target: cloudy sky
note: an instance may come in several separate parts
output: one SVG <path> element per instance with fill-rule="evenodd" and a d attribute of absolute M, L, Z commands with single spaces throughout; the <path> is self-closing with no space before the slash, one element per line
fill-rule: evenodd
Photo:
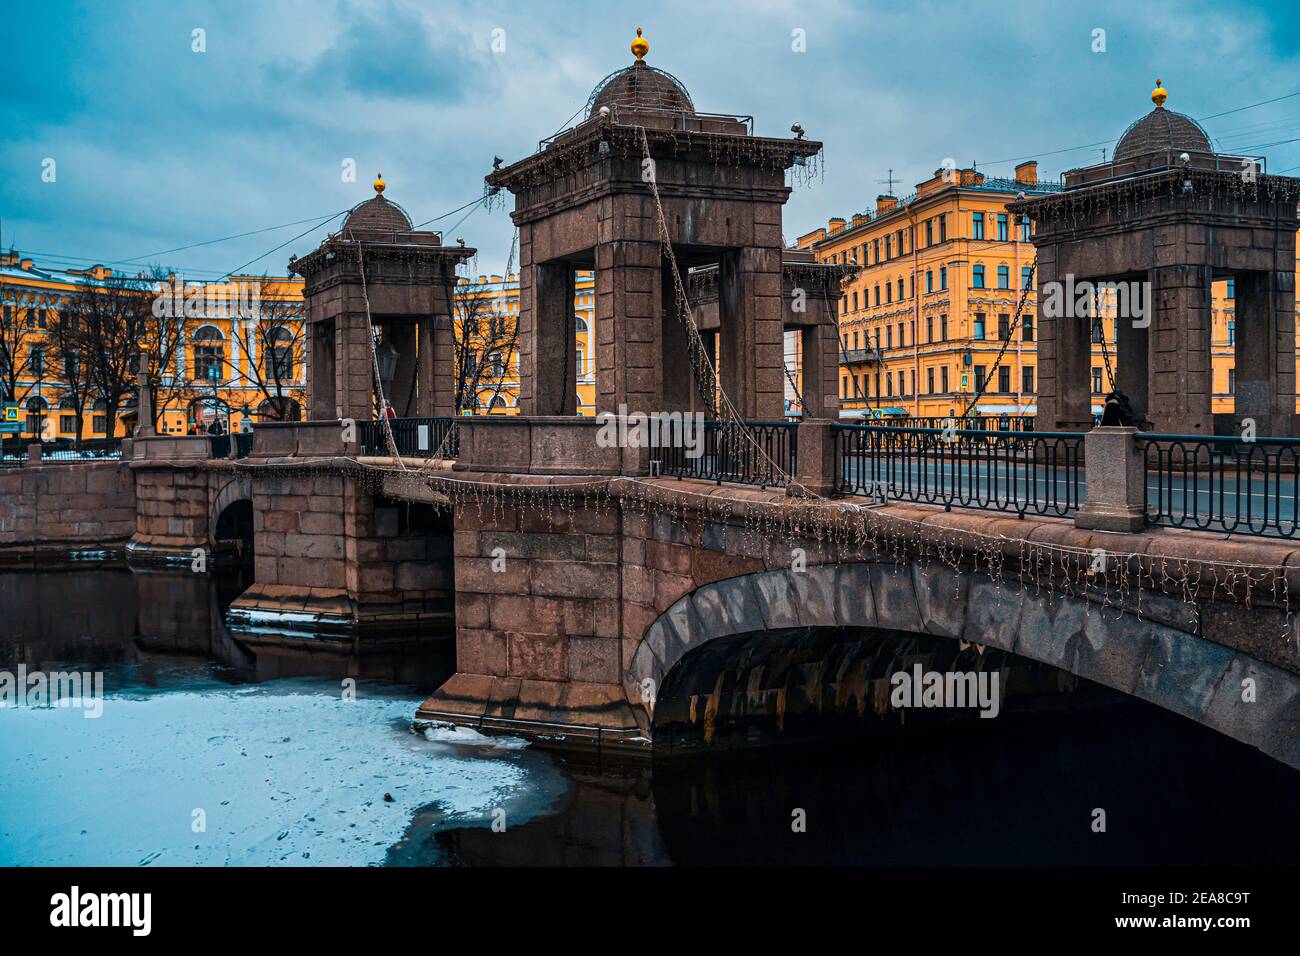
<path fill-rule="evenodd" d="M 795 190 L 784 215 L 787 239 L 872 205 L 891 169 L 903 196 L 947 158 L 1004 176 L 1023 158 L 1039 158 L 1044 177 L 1099 159 L 1128 123 L 1150 109 L 1149 92 L 1157 75 L 1171 92 L 1169 107 L 1202 119 L 1220 149 L 1267 155 L 1270 172 L 1300 172 L 1300 94 L 1243 111 L 1238 108 L 1300 92 L 1300 4 L 1076 2 L 739 2 L 567 3 L 536 0 L 313 0 L 106 2 L 41 1 L 5 5 L 5 50 L 0 59 L 0 241 L 50 266 L 161 263 L 202 279 L 244 268 L 282 275 L 289 255 L 310 250 L 326 230 L 312 225 L 366 198 L 377 170 L 418 224 L 478 198 L 494 154 L 514 162 L 569 121 L 602 77 L 632 61 L 627 46 L 639 24 L 652 44 L 648 60 L 683 80 L 700 110 L 754 115 L 758 134 L 785 135 L 796 120 L 825 145 L 824 176 Z M 434 223 L 480 249 L 480 273 L 503 268 L 512 235 L 507 213 L 479 208 Z M 193 52 L 195 29 L 205 30 L 206 52 Z M 344 182 L 344 162 L 356 160 L 356 182 Z M 1094 52 L 1096 30 L 1104 30 L 1104 52 Z M 213 244 L 208 241 L 255 231 L 256 235 Z M 795 52 L 797 30 L 807 49 Z"/>

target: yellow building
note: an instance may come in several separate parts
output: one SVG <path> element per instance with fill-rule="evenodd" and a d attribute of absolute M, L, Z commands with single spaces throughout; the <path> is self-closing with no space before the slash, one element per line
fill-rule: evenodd
<path fill-rule="evenodd" d="M 181 434 L 220 418 L 223 427 L 239 428 L 244 419 L 267 420 L 298 415 L 306 373 L 303 357 L 301 280 L 241 275 L 220 283 L 192 283 L 179 276 L 134 281 L 124 294 L 141 298 L 140 349 L 161 372 L 156 378 L 159 432 Z M 86 374 L 60 367 L 60 315 L 75 311 L 76 297 L 119 287 L 124 277 L 101 265 L 80 269 L 51 269 L 11 251 L 0 255 L 0 399 L 19 404 L 24 437 L 51 440 L 77 437 L 77 392 L 81 394 L 81 438 L 109 437 L 106 404 Z M 133 396 L 119 408 L 114 435 L 124 435 L 134 425 Z M 138 369 L 138 355 L 132 355 L 130 376 Z"/>
<path fill-rule="evenodd" d="M 238 431 L 246 417 L 259 421 L 301 418 L 307 372 L 304 352 L 302 279 L 241 275 L 220 283 L 192 283 L 179 276 L 137 283 L 153 317 L 140 347 L 165 369 L 155 380 L 159 432 L 173 435 L 206 428 L 213 418 Z M 50 269 L 12 252 L 0 256 L 0 399 L 19 403 L 23 439 L 70 439 L 76 437 L 76 403 L 68 394 L 76 390 L 58 367 L 54 334 L 60 313 L 76 295 L 114 282 L 114 271 L 99 265 L 83 269 Z M 518 414 L 518 355 L 515 328 L 518 312 L 518 275 L 462 279 L 457 291 L 456 338 L 458 349 L 455 376 L 466 392 L 461 404 L 466 413 Z M 578 272 L 574 300 L 578 411 L 587 416 L 595 413 L 595 371 L 590 332 L 594 322 L 594 275 Z M 108 438 L 105 402 L 91 397 L 92 389 L 83 387 L 82 438 Z M 120 409 L 115 435 L 125 435 L 134 425 L 132 407 Z"/>
<path fill-rule="evenodd" d="M 1018 165 L 1014 179 L 996 179 L 968 169 L 940 170 L 905 200 L 880 195 L 874 213 L 839 219 L 798 238 L 796 246 L 812 251 L 821 262 L 858 264 L 858 277 L 845 285 L 840 307 L 841 354 L 840 393 L 843 417 L 878 416 L 946 417 L 963 413 L 987 379 L 972 414 L 1034 415 L 1036 382 L 1035 303 L 1031 269 L 1035 261 L 1029 223 L 1011 217 L 1005 205 L 1019 197 L 1060 190 L 1058 185 L 1038 182 L 1036 162 Z M 1212 338 L 1215 413 L 1233 410 L 1233 318 L 1231 282 L 1214 285 Z M 1096 413 L 1110 384 L 1106 363 L 1117 369 L 1114 320 L 1104 307 L 1100 328 L 1094 335 L 1091 385 Z M 1023 292 L 1025 300 L 1018 324 L 1015 319 Z"/>

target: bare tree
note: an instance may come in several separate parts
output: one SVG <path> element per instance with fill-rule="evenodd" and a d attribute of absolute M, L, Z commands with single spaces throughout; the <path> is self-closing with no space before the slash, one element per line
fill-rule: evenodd
<path fill-rule="evenodd" d="M 24 379 L 40 381 L 44 378 L 43 364 L 37 359 L 39 367 L 33 370 L 33 348 L 39 348 L 43 334 L 36 326 L 36 311 L 30 308 L 5 306 L 0 315 L 0 400 L 7 402 L 19 402 L 26 398 L 33 386 L 20 384 Z"/>
<path fill-rule="evenodd" d="M 290 305 L 282 303 L 261 303 L 257 315 L 233 320 L 231 324 L 235 347 L 234 352 L 245 356 L 247 384 L 261 395 L 263 406 L 270 409 L 272 420 L 283 421 L 292 419 L 296 401 L 291 397 L 305 361 L 305 327 L 300 314 Z"/>
<path fill-rule="evenodd" d="M 509 373 L 518 345 L 517 323 L 505 313 L 501 300 L 474 293 L 471 284 L 464 294 L 458 295 L 455 304 L 457 322 L 453 323 L 454 347 L 454 363 L 453 367 L 455 408 L 457 415 L 464 409 L 476 410 L 480 390 L 494 386 L 493 398 L 499 395 L 502 384 Z"/>
<path fill-rule="evenodd" d="M 91 394 L 89 378 L 89 367 L 83 356 L 86 345 L 79 327 L 79 314 L 74 310 L 65 309 L 57 313 L 49 324 L 47 339 L 50 351 L 47 361 L 54 363 L 65 398 L 72 403 L 75 417 L 75 440 L 79 445 L 84 431 L 84 408 Z"/>
<path fill-rule="evenodd" d="M 87 280 L 70 296 L 63 310 L 74 323 L 79 341 L 78 353 L 86 368 L 87 380 L 91 393 L 105 404 L 106 435 L 112 437 L 115 433 L 118 414 L 126 398 L 136 392 L 141 349 L 153 311 L 155 297 L 153 281 L 146 275 L 131 277 L 113 275 L 102 281 Z"/>

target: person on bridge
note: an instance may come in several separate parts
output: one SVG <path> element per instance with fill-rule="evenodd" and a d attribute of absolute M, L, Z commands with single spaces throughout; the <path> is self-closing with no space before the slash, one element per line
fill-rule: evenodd
<path fill-rule="evenodd" d="M 1149 429 L 1150 423 L 1136 415 L 1126 395 L 1116 387 L 1106 395 L 1105 404 L 1100 423 L 1103 426 L 1118 426 L 1137 427 L 1143 430 Z"/>

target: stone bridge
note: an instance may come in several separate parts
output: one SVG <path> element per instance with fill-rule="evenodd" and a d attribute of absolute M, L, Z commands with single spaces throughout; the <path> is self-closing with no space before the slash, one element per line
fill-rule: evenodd
<path fill-rule="evenodd" d="M 37 544 L 70 550 L 123 548 L 132 563 L 190 565 L 197 552 L 212 558 L 252 550 L 253 583 L 227 612 L 236 639 L 255 646 L 298 644 L 341 654 L 404 653 L 437 626 L 455 641 L 455 673 L 419 708 L 419 717 L 604 750 L 650 750 L 691 735 L 708 743 L 720 728 L 755 721 L 779 733 L 821 717 L 859 723 L 882 709 L 890 672 L 908 660 L 978 653 L 1004 669 L 1011 654 L 1167 708 L 1300 768 L 1300 664 L 1289 597 L 1300 585 L 1300 550 L 1288 542 L 1165 529 L 1128 533 L 1088 529 L 1070 520 L 818 496 L 819 422 L 800 426 L 800 475 L 790 490 L 621 473 L 621 449 L 598 449 L 589 419 L 473 418 L 460 419 L 458 460 L 369 458 L 337 421 L 259 426 L 249 458 L 214 461 L 207 439 L 138 439 L 125 462 L 33 465 L 0 473 L 7 491 L 0 529 L 8 554 L 27 555 Z M 1098 548 L 1109 558 L 1104 573 L 1088 573 Z M 1089 472 L 1095 500 L 1108 486 Z M 1105 502 L 1089 500 L 1094 519 Z"/>

